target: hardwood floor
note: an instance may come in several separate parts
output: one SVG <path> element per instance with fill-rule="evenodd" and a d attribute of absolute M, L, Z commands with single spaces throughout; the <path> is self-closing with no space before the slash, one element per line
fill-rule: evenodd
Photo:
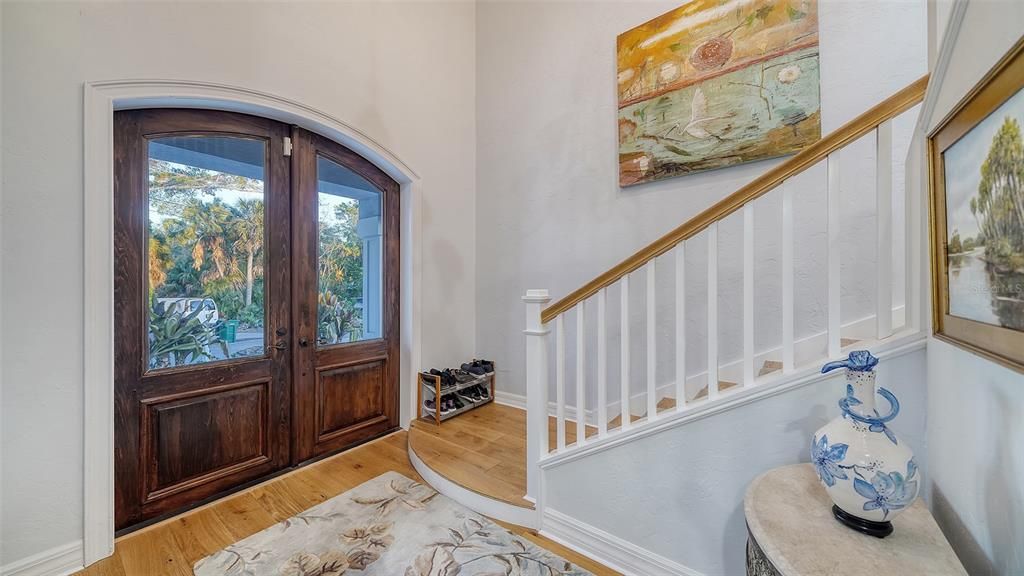
<path fill-rule="evenodd" d="M 388 471 L 395 471 L 422 482 L 409 462 L 407 452 L 407 434 L 402 431 L 314 464 L 298 469 L 259 485 L 117 539 L 114 554 L 76 574 L 80 576 L 191 576 L 193 564 L 203 557 Z M 528 529 L 502 523 L 509 530 L 575 563 L 599 576 L 618 574 Z"/>

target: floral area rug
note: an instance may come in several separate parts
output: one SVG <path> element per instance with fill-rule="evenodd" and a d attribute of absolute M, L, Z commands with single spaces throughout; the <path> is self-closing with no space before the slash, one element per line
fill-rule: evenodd
<path fill-rule="evenodd" d="M 407 576 L 518 576 L 591 575 L 564 559 L 538 547 L 424 485 L 395 472 L 389 472 L 249 537 L 197 562 L 194 567 L 195 576 L 337 576 L 346 575 Z"/>

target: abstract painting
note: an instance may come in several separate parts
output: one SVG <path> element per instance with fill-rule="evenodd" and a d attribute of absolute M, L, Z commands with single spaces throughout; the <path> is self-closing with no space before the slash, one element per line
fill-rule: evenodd
<path fill-rule="evenodd" d="M 820 138 L 819 62 L 817 0 L 695 0 L 620 35 L 617 39 L 619 172 L 622 187 L 794 153 Z"/>
<path fill-rule="evenodd" d="M 934 329 L 937 336 L 1024 372 L 1024 37 L 1012 51 L 975 87 L 929 137 L 933 212 Z"/>

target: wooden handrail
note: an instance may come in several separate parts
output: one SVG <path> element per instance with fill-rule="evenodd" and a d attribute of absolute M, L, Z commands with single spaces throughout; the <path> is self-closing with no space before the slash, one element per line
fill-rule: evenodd
<path fill-rule="evenodd" d="M 745 205 L 770 191 L 788 179 L 802 172 L 841 148 L 922 101 L 929 80 L 926 75 L 798 153 L 640 250 L 573 292 L 543 310 L 541 318 L 543 323 L 548 323 L 559 315 L 660 255 L 670 250 L 680 242 L 695 236 L 714 222 L 722 220 Z"/>

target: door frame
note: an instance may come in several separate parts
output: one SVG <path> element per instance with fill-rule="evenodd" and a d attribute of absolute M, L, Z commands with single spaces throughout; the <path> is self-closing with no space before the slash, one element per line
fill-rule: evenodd
<path fill-rule="evenodd" d="M 137 108 L 196 108 L 245 113 L 299 126 L 342 144 L 373 163 L 399 183 L 401 202 L 401 299 L 399 424 L 406 429 L 414 412 L 416 368 L 420 364 L 421 304 L 418 288 L 421 284 L 421 179 L 412 168 L 384 146 L 356 128 L 323 111 L 289 99 L 253 89 L 208 82 L 170 79 L 128 79 L 85 83 L 83 93 L 83 185 L 84 193 L 83 302 L 84 306 L 83 353 L 84 408 L 83 419 L 83 520 L 82 565 L 89 565 L 114 553 L 114 308 L 113 145 L 113 111 Z"/>

